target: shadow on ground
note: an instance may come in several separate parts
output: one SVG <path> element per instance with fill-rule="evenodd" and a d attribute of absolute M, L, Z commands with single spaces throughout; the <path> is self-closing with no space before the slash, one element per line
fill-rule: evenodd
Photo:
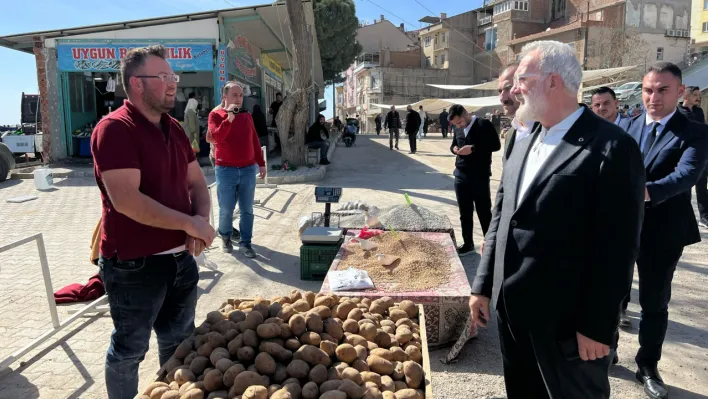
<path fill-rule="evenodd" d="M 668 385 L 669 392 L 671 399 L 708 399 L 708 396 L 696 393 L 674 386 Z M 621 365 L 617 365 L 610 368 L 610 376 L 639 384 L 635 375 L 636 370 L 631 370 Z"/>

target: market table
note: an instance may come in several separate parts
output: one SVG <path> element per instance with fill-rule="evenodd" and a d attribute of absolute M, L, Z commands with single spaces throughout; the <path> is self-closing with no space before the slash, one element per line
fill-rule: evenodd
<path fill-rule="evenodd" d="M 376 289 L 352 291 L 336 291 L 336 295 L 351 297 L 366 297 L 374 299 L 386 296 L 393 298 L 397 302 L 404 300 L 410 300 L 417 304 L 422 304 L 424 308 L 428 343 L 430 347 L 438 347 L 456 342 L 463 333 L 469 314 L 469 309 L 468 305 L 471 289 L 465 270 L 457 254 L 455 246 L 449 234 L 445 233 L 421 232 L 409 232 L 409 233 L 436 243 L 442 246 L 448 258 L 451 268 L 451 274 L 448 283 L 436 288 L 428 290 L 399 292 L 391 291 L 395 283 L 382 283 L 376 284 Z M 345 241 L 328 271 L 337 271 L 340 262 L 346 259 L 345 247 L 349 244 L 350 240 L 358 234 L 360 230 L 348 230 L 345 237 Z M 329 279 L 325 278 L 320 292 L 330 293 Z M 476 328 L 472 326 L 472 332 L 468 331 L 466 336 L 472 338 L 476 336 Z"/>

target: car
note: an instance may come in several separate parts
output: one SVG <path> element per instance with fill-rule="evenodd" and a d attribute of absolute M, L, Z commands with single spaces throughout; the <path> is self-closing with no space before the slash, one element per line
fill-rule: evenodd
<path fill-rule="evenodd" d="M 618 101 L 627 101 L 641 94 L 642 88 L 642 82 L 628 82 L 614 89 Z"/>
<path fill-rule="evenodd" d="M 6 180 L 9 174 L 10 170 L 15 168 L 15 162 L 14 155 L 7 145 L 1 142 L 0 143 L 0 183 Z"/>

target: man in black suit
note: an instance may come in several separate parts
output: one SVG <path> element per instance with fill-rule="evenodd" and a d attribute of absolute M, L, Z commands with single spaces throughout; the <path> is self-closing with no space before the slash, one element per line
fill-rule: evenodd
<path fill-rule="evenodd" d="M 699 87 L 695 86 L 687 86 L 684 95 L 684 99 L 679 108 L 688 118 L 696 122 L 703 124 L 705 123 L 705 114 L 700 106 L 701 102 L 701 92 Z M 708 166 L 695 186 L 696 198 L 699 214 L 699 219 L 698 223 L 700 227 L 708 228 Z"/>
<path fill-rule="evenodd" d="M 418 112 L 414 111 L 411 105 L 408 105 L 407 110 L 405 131 L 408 135 L 409 142 L 410 146 L 410 153 L 415 154 L 417 150 L 416 136 L 418 133 L 421 126 L 422 121 L 420 116 Z"/>
<path fill-rule="evenodd" d="M 638 145 L 622 129 L 598 117 L 576 100 L 582 77 L 582 70 L 575 53 L 567 44 L 554 41 L 536 41 L 523 47 L 512 93 L 522 103 L 515 116 L 523 120 L 536 120 L 541 124 L 529 138 L 518 142 L 506 163 L 483 253 L 472 287 L 470 306 L 473 320 L 483 327 L 490 318 L 490 302 L 497 314 L 508 398 L 610 398 L 608 374 L 611 348 L 615 343 L 620 304 L 625 295 L 639 247 L 640 226 L 643 214 L 644 172 Z"/>
<path fill-rule="evenodd" d="M 646 176 L 645 200 L 646 208 L 641 235 L 641 244 L 637 266 L 639 278 L 639 301 L 641 308 L 639 335 L 640 348 L 635 358 L 638 368 L 636 377 L 644 386 L 645 393 L 651 398 L 668 398 L 668 391 L 659 374 L 658 367 L 668 322 L 668 306 L 671 295 L 671 283 L 675 269 L 685 247 L 701 240 L 691 203 L 691 187 L 695 185 L 704 170 L 708 157 L 708 126 L 691 121 L 683 114 L 677 111 L 677 102 L 684 93 L 681 70 L 672 63 L 659 63 L 649 69 L 643 80 L 642 97 L 647 112 L 625 122 L 621 125 L 639 145 L 642 151 Z"/>
<path fill-rule="evenodd" d="M 394 137 L 395 139 L 395 149 L 398 150 L 399 136 L 399 130 L 401 127 L 401 121 L 400 114 L 396 111 L 395 106 L 392 105 L 390 110 L 387 114 L 384 124 L 384 129 L 388 128 L 389 132 L 389 140 L 390 150 L 394 150 Z"/>
<path fill-rule="evenodd" d="M 441 131 L 443 138 L 446 138 L 447 136 L 449 126 L 449 122 L 448 117 L 449 115 L 445 108 L 439 116 L 439 120 Z"/>
<path fill-rule="evenodd" d="M 503 160 L 505 163 L 513 149 L 514 145 L 517 141 L 527 137 L 531 132 L 534 126 L 534 122 L 528 121 L 521 123 L 516 117 L 516 112 L 520 104 L 511 93 L 514 75 L 518 67 L 518 62 L 512 62 L 503 70 L 498 79 L 498 87 L 499 99 L 503 107 L 505 115 L 509 118 L 512 118 L 511 127 L 506 134 Z"/>
<path fill-rule="evenodd" d="M 449 150 L 456 155 L 454 174 L 455 178 L 455 191 L 459 208 L 463 241 L 463 245 L 457 248 L 457 253 L 461 257 L 475 252 L 473 237 L 473 218 L 476 205 L 477 214 L 483 233 L 486 234 L 492 218 L 490 184 L 492 153 L 498 151 L 501 147 L 499 136 L 495 128 L 489 120 L 470 115 L 462 105 L 456 104 L 450 108 L 449 121 L 454 127 L 452 133 L 453 139 Z"/>

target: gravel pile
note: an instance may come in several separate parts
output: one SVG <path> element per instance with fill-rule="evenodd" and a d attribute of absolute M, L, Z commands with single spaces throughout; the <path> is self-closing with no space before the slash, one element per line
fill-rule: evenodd
<path fill-rule="evenodd" d="M 415 204 L 409 205 L 399 205 L 382 209 L 377 214 L 372 212 L 369 214 L 376 215 L 386 230 L 390 229 L 389 225 L 398 231 L 437 231 L 441 230 L 452 229 L 451 223 L 446 216 L 437 214 Z M 359 215 L 342 217 L 340 226 L 346 228 L 362 228 L 364 219 Z"/>
<path fill-rule="evenodd" d="M 450 271 L 450 263 L 444 249 L 439 245 L 423 238 L 406 233 L 398 233 L 400 241 L 391 231 L 369 239 L 378 245 L 377 249 L 370 251 L 363 251 L 358 244 L 351 242 L 345 246 L 344 256 L 338 266 L 338 270 L 344 270 L 351 267 L 367 271 L 377 289 L 385 288 L 388 292 L 405 292 L 426 290 L 439 287 L 449 281 Z M 401 258 L 390 266 L 383 266 L 379 264 L 375 254 L 395 255 Z"/>

